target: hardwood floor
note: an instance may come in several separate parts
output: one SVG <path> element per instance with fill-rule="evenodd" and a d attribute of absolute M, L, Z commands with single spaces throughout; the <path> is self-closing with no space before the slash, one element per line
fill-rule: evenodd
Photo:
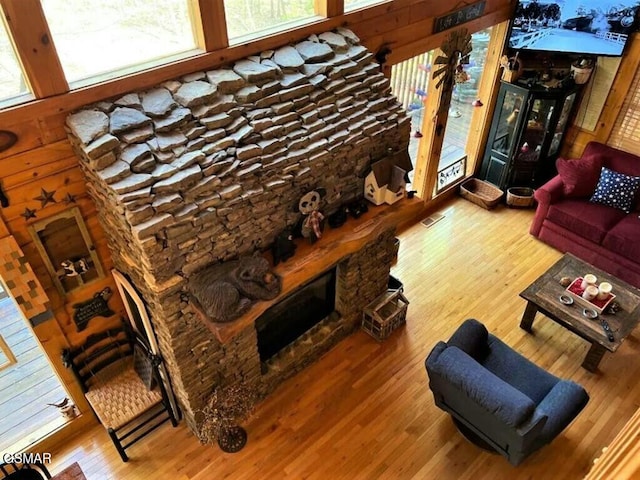
<path fill-rule="evenodd" d="M 606 354 L 597 373 L 592 374 L 580 367 L 587 350 L 586 342 L 538 314 L 532 335 L 518 328 L 525 303 L 517 294 L 560 257 L 560 253 L 527 234 L 533 212 L 503 208 L 488 212 L 460 198 L 441 210 L 446 217 L 428 228 L 418 224 L 402 233 L 399 260 L 392 273 L 402 280 L 410 303 L 406 326 L 380 345 L 361 330 L 343 341 L 319 361 L 285 383 L 256 409 L 254 416 L 245 423 L 250 438 L 247 446 L 237 454 L 223 454 L 217 447 L 201 446 L 183 424 L 174 430 L 167 424 L 130 449 L 130 463 L 122 463 L 104 431 L 99 426 L 74 440 L 64 449 L 53 453 L 53 473 L 78 460 L 88 479 L 208 480 L 214 478 L 249 479 L 373 479 L 544 479 L 549 478 L 580 479 L 589 471 L 591 464 L 640 405 L 640 344 L 638 334 L 632 334 L 615 354 Z M 463 319 L 477 317 L 497 336 L 541 366 L 555 374 L 582 383 L 592 398 L 580 416 L 556 439 L 517 468 L 512 466 L 503 457 L 486 453 L 468 442 L 457 432 L 448 416 L 434 406 L 423 363 L 426 356 L 436 342 L 449 337 Z"/>

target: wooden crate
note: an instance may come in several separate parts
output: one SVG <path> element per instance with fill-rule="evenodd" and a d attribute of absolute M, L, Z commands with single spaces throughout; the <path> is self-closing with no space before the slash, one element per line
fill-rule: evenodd
<path fill-rule="evenodd" d="M 366 307 L 363 312 L 362 329 L 368 333 L 374 338 L 379 341 L 386 339 L 392 332 L 405 323 L 407 310 L 409 302 L 400 289 L 393 291 L 388 291 Z"/>

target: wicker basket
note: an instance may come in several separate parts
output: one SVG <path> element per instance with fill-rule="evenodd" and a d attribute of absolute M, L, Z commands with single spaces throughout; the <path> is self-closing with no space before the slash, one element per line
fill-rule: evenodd
<path fill-rule="evenodd" d="M 378 298 L 364 309 L 362 324 L 362 329 L 368 333 L 374 338 L 379 341 L 383 341 L 395 330 L 406 322 L 407 307 L 409 303 L 401 290 L 390 290 Z"/>
<path fill-rule="evenodd" d="M 511 207 L 526 208 L 531 208 L 534 204 L 534 191 L 532 188 L 524 187 L 512 187 L 507 190 L 506 204 Z"/>
<path fill-rule="evenodd" d="M 460 193 L 462 197 L 486 209 L 492 209 L 499 203 L 504 193 L 501 189 L 485 181 L 474 178 L 470 178 L 460 185 Z"/>

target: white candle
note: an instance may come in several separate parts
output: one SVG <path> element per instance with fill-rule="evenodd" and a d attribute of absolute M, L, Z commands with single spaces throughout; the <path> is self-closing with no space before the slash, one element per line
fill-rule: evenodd
<path fill-rule="evenodd" d="M 612 290 L 612 285 L 607 282 L 603 282 L 599 285 L 598 289 L 598 293 L 597 298 L 600 300 L 602 300 L 607 299 Z"/>
<path fill-rule="evenodd" d="M 588 286 L 592 285 L 596 285 L 595 284 L 597 280 L 596 276 L 592 274 L 586 274 L 583 279 L 581 285 L 581 287 L 584 291 Z"/>

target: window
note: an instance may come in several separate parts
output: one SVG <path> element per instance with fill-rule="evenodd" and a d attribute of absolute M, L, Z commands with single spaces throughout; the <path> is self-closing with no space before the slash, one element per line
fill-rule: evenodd
<path fill-rule="evenodd" d="M 0 102 L 4 103 L 3 101 L 8 100 L 10 101 L 15 98 L 29 93 L 29 88 L 26 82 L 12 45 L 8 32 L 4 23 L 0 20 Z"/>
<path fill-rule="evenodd" d="M 5 355 L 0 354 L 0 363 L 4 362 L 4 368 L 0 368 L 0 410 L 2 417 L 0 424 L 0 452 L 18 452 L 64 425 L 71 418 L 65 418 L 54 404 L 58 404 L 69 396 L 50 364 L 34 334 L 12 297 L 0 278 L 0 346 Z"/>
<path fill-rule="evenodd" d="M 378 3 L 383 3 L 381 2 L 385 0 L 344 0 L 344 8 L 345 12 L 351 11 Z"/>
<path fill-rule="evenodd" d="M 468 59 L 464 59 L 463 67 L 466 79 L 454 84 L 453 91 L 438 170 L 438 176 L 436 188 L 437 193 L 465 176 L 466 168 L 467 141 L 472 123 L 473 103 L 477 98 L 482 72 L 484 71 L 491 31 L 491 28 L 472 34 L 472 43 L 473 49 Z"/>
<path fill-rule="evenodd" d="M 42 4 L 65 75 L 70 83 L 133 66 L 170 58 L 176 55 L 195 49 L 196 45 L 189 12 L 188 0 L 111 0 L 107 2 L 103 0 L 41 0 Z"/>
<path fill-rule="evenodd" d="M 238 37 L 253 36 L 259 32 L 267 30 L 283 30 L 291 27 L 294 22 L 315 17 L 313 0 L 224 0 L 225 12 L 229 40 L 236 44 L 241 42 Z"/>
<path fill-rule="evenodd" d="M 420 54 L 405 61 L 392 66 L 391 73 L 391 87 L 392 93 L 403 106 L 411 120 L 411 129 L 412 133 L 409 144 L 409 153 L 413 164 L 416 165 L 418 148 L 422 138 L 422 129 L 424 106 L 427 99 L 427 95 L 433 51 Z M 413 182 L 414 170 L 409 175 Z"/>
<path fill-rule="evenodd" d="M 621 149 L 634 154 L 640 154 L 640 68 L 636 72 L 635 77 L 617 117 L 607 144 L 613 147 Z"/>

